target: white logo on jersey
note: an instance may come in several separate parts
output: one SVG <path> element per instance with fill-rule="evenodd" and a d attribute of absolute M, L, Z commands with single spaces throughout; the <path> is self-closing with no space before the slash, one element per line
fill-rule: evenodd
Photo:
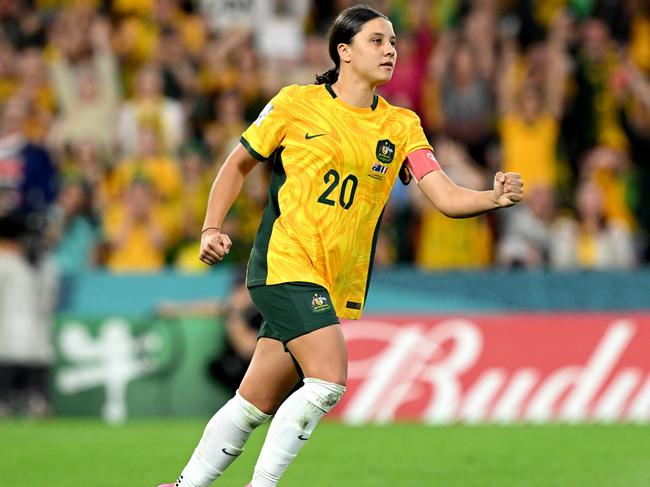
<path fill-rule="evenodd" d="M 269 102 L 260 113 L 256 120 L 254 124 L 259 127 L 263 121 L 273 109 L 273 106 L 271 102 Z"/>

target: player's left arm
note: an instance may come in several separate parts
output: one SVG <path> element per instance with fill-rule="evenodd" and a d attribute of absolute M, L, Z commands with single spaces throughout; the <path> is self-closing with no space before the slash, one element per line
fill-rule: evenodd
<path fill-rule="evenodd" d="M 407 161 L 408 168 L 418 181 L 418 187 L 437 209 L 447 216 L 453 218 L 463 218 L 475 216 L 494 209 L 513 206 L 523 199 L 523 182 L 520 175 L 516 173 L 505 173 L 499 172 L 495 175 L 493 189 L 486 191 L 476 191 L 456 185 L 444 172 L 440 167 L 429 149 L 422 149 L 409 154 Z"/>

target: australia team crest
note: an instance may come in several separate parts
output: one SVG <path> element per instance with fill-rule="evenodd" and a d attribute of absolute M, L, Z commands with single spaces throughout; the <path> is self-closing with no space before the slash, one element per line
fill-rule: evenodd
<path fill-rule="evenodd" d="M 313 312 L 320 313 L 329 310 L 330 306 L 326 297 L 319 293 L 315 293 L 312 298 L 311 303 Z"/>
<path fill-rule="evenodd" d="M 382 163 L 386 164 L 390 164 L 393 160 L 395 155 L 395 145 L 391 141 L 387 139 L 379 140 L 376 147 L 376 156 L 378 160 Z"/>
<path fill-rule="evenodd" d="M 377 161 L 374 161 L 371 165 L 371 172 L 369 176 L 378 180 L 383 180 L 389 169 L 389 165 L 393 160 L 395 156 L 395 145 L 388 139 L 383 139 L 378 142 L 376 148 L 376 155 Z"/>

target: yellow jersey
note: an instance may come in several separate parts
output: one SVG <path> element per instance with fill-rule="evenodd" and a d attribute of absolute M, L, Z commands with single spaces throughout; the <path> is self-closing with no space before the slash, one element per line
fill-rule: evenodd
<path fill-rule="evenodd" d="M 500 126 L 500 130 L 503 149 L 503 160 L 502 167 L 504 172 L 516 172 L 520 174 L 527 187 L 532 188 L 536 186 L 554 186 L 557 182 L 557 162 L 556 153 L 559 130 L 559 125 L 555 118 L 548 114 L 544 114 L 529 123 L 519 116 L 507 115 L 503 117 Z"/>
<path fill-rule="evenodd" d="M 273 165 L 269 191 L 269 201 L 264 211 L 248 264 L 247 283 L 249 287 L 290 282 L 308 282 L 324 286 L 329 292 L 338 317 L 359 319 L 365 302 L 381 217 L 393 185 L 408 154 L 419 149 L 430 148 L 417 115 L 409 110 L 393 106 L 376 94 L 371 107 L 362 108 L 349 105 L 337 97 L 330 85 L 292 86 L 284 88 L 268 103 L 257 119 L 242 135 L 241 142 L 253 157 L 261 161 L 270 160 Z"/>

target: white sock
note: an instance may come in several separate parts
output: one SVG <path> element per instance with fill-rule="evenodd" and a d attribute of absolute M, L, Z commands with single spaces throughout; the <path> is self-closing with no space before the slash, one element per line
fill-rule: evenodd
<path fill-rule="evenodd" d="M 340 385 L 311 378 L 304 378 L 304 386 L 287 398 L 278 410 L 271 424 L 256 465 L 252 482 L 252 487 L 274 487 L 286 469 L 301 449 L 324 414 L 330 411 L 340 399 L 345 391 L 345 387 Z"/>
<path fill-rule="evenodd" d="M 215 479 L 221 475 L 225 470 L 241 453 L 246 442 L 255 428 L 265 422 L 270 416 L 262 412 L 242 397 L 237 390 L 236 395 L 232 398 L 211 418 L 206 427 L 202 437 L 191 458 L 176 483 L 176 487 L 207 487 Z"/>

